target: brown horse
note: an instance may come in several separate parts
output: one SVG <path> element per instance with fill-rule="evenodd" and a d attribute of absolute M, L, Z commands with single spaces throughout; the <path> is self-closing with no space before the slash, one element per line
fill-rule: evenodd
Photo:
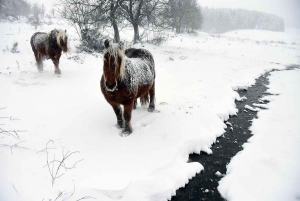
<path fill-rule="evenodd" d="M 59 60 L 61 56 L 61 51 L 67 52 L 68 48 L 68 38 L 66 34 L 66 30 L 64 31 L 59 29 L 55 29 L 49 32 L 50 33 L 37 32 L 33 34 L 30 41 L 32 49 L 34 53 L 37 64 L 37 67 L 39 72 L 43 71 L 43 59 L 48 58 L 50 58 L 54 64 L 56 74 L 61 74 L 61 70 L 59 68 Z"/>
<path fill-rule="evenodd" d="M 150 101 L 148 111 L 153 112 L 155 108 L 155 68 L 153 56 L 150 52 L 144 49 L 128 49 L 124 52 L 123 44 L 119 43 L 111 44 L 107 39 L 104 44 L 105 48 L 103 55 L 103 74 L 100 83 L 101 90 L 107 102 L 112 106 L 117 118 L 117 123 L 120 128 L 125 128 L 123 133 L 128 134 L 132 133 L 131 119 L 132 109 L 135 107 L 136 99 L 140 97 L 142 105 L 149 101 L 149 95 L 150 97 Z M 120 105 L 124 105 L 124 115 L 120 106 Z"/>

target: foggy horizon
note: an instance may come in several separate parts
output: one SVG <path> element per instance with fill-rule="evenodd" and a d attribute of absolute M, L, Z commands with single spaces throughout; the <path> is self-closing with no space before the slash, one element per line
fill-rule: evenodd
<path fill-rule="evenodd" d="M 285 26 L 288 28 L 300 28 L 300 23 L 298 19 L 300 19 L 300 11 L 299 13 L 300 5 L 300 1 L 298 0 L 213 0 L 215 1 L 207 0 L 198 0 L 199 3 L 201 7 L 224 8 L 240 9 L 253 10 L 259 11 L 267 13 L 276 15 L 283 18 L 285 22 Z"/>

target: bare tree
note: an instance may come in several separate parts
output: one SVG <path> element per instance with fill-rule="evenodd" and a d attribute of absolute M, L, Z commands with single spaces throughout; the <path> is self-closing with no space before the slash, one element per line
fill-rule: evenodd
<path fill-rule="evenodd" d="M 103 16 L 99 15 L 100 11 L 97 12 L 97 9 L 100 10 L 103 8 L 103 5 L 97 5 L 97 1 L 93 0 L 87 0 L 83 2 L 84 1 L 78 0 L 59 0 L 56 6 L 58 13 L 60 13 L 62 17 L 66 19 L 73 25 L 77 32 L 81 40 L 85 40 L 88 38 L 87 31 L 96 27 L 97 27 L 97 22 L 99 22 L 105 20 Z"/>
<path fill-rule="evenodd" d="M 158 7 L 163 1 L 157 0 L 125 0 L 121 2 L 120 6 L 122 10 L 123 17 L 132 24 L 134 31 L 134 43 L 138 43 L 136 42 L 140 41 L 139 26 L 143 25 L 148 23 L 146 22 L 150 22 L 151 16 L 151 15 Z"/>
<path fill-rule="evenodd" d="M 118 25 L 121 19 L 120 11 L 119 7 L 121 0 L 88 0 L 84 1 L 78 0 L 58 0 L 58 3 L 56 4 L 58 12 L 66 19 L 75 27 L 80 38 L 83 43 L 87 42 L 90 47 L 96 44 L 95 49 L 103 44 L 101 39 L 100 33 L 100 29 L 106 26 L 112 26 L 114 31 L 114 42 L 120 42 L 120 37 Z"/>
<path fill-rule="evenodd" d="M 118 25 L 118 21 L 120 18 L 120 6 L 118 5 L 122 4 L 122 1 L 124 0 L 111 0 L 108 5 L 109 7 L 108 11 L 109 13 L 109 19 L 114 30 L 114 42 L 118 43 L 119 41 L 120 43 L 120 37 Z"/>

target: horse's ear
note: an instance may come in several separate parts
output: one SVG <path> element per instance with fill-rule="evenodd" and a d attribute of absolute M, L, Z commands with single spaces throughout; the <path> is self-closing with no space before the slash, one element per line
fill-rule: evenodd
<path fill-rule="evenodd" d="M 109 40 L 107 38 L 104 43 L 106 49 L 107 48 L 108 48 L 110 44 L 109 45 Z"/>
<path fill-rule="evenodd" d="M 65 34 L 67 32 L 66 28 L 65 30 Z"/>
<path fill-rule="evenodd" d="M 120 41 L 119 44 L 119 48 L 122 49 L 124 48 L 124 42 Z"/>

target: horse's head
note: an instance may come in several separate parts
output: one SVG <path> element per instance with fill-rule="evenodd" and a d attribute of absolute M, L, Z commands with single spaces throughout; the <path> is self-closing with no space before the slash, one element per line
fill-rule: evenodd
<path fill-rule="evenodd" d="M 125 70 L 125 55 L 123 45 L 122 43 L 115 43 L 111 44 L 108 40 L 105 40 L 104 45 L 105 45 L 105 49 L 103 55 L 103 72 L 106 90 L 111 91 L 112 91 L 116 90 L 117 86 L 117 81 L 119 78 L 122 79 L 124 78 Z"/>
<path fill-rule="evenodd" d="M 69 51 L 68 50 L 68 37 L 66 33 L 67 32 L 66 30 L 64 31 L 60 29 L 56 29 L 57 32 L 56 37 L 57 43 L 60 48 L 65 52 Z"/>

